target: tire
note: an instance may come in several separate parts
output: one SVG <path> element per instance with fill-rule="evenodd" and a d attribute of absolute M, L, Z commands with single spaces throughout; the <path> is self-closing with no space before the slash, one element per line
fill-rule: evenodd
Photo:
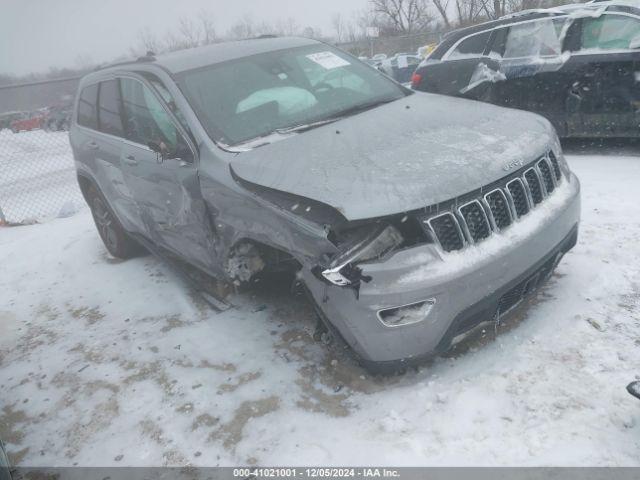
<path fill-rule="evenodd" d="M 128 259 L 136 256 L 141 253 L 141 247 L 124 229 L 101 194 L 97 191 L 95 187 L 90 187 L 87 198 L 97 230 L 106 248 L 111 255 L 120 259 Z"/>

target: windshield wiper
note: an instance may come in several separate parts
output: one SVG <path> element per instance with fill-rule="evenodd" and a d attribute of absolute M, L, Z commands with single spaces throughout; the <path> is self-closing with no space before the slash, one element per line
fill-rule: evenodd
<path fill-rule="evenodd" d="M 364 103 L 350 107 L 338 113 L 339 117 L 344 117 L 358 113 L 367 110 L 371 109 L 384 104 L 391 103 L 399 98 L 394 98 L 390 99 L 386 99 L 373 101 Z"/>
<path fill-rule="evenodd" d="M 363 111 L 368 110 L 380 105 L 394 101 L 395 99 L 383 99 L 356 105 L 339 112 L 333 116 L 317 121 L 304 124 L 294 125 L 294 126 L 276 129 L 274 131 L 281 134 L 302 132 L 330 123 L 340 120 L 340 119 Z"/>
<path fill-rule="evenodd" d="M 337 121 L 343 115 L 332 117 L 318 121 L 281 128 L 276 129 L 273 131 L 280 134 L 295 133 L 306 131 L 330 123 Z"/>
<path fill-rule="evenodd" d="M 266 140 L 270 137 L 280 135 L 284 135 L 303 132 L 327 124 L 332 123 L 348 116 L 377 107 L 377 106 L 395 101 L 397 98 L 378 100 L 357 105 L 351 107 L 339 112 L 333 116 L 320 120 L 303 124 L 294 125 L 289 127 L 278 128 L 258 136 L 230 146 L 224 146 L 228 151 L 239 152 L 248 150 L 272 143 L 272 141 Z"/>

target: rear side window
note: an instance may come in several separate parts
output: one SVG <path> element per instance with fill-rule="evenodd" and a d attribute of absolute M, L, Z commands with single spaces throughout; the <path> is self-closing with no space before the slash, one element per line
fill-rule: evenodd
<path fill-rule="evenodd" d="M 124 131 L 121 112 L 121 99 L 119 81 L 114 79 L 106 81 L 101 83 L 99 97 L 99 106 L 98 110 L 99 128 L 101 132 L 117 136 L 124 137 Z"/>
<path fill-rule="evenodd" d="M 81 92 L 78 104 L 77 123 L 82 126 L 93 129 L 97 129 L 97 109 L 96 109 L 98 90 L 98 83 L 84 88 Z"/>
<path fill-rule="evenodd" d="M 607 50 L 628 49 L 633 38 L 640 36 L 640 21 L 633 18 L 621 15 L 616 15 L 606 14 L 597 18 L 587 18 L 583 20 L 582 35 L 582 40 L 581 44 L 583 49 L 602 49 Z"/>
<path fill-rule="evenodd" d="M 474 35 L 462 41 L 451 54 L 449 58 L 456 59 L 468 57 L 475 57 L 482 56 L 484 52 L 490 37 L 492 31 L 489 31 Z"/>

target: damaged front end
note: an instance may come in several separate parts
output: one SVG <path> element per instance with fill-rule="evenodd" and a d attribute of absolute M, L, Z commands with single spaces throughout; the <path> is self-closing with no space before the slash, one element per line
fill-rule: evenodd
<path fill-rule="evenodd" d="M 328 239 L 339 250 L 329 260 L 315 269 L 314 273 L 322 279 L 338 286 L 349 286 L 358 287 L 361 281 L 367 282 L 372 279 L 363 274 L 359 265 L 373 261 L 381 261 L 402 249 L 422 243 L 430 243 L 430 238 L 420 225 L 416 217 L 411 214 L 403 214 L 384 218 L 362 222 L 348 223 L 329 231 Z"/>
<path fill-rule="evenodd" d="M 231 170 L 234 179 L 264 204 L 276 209 L 289 219 L 296 222 L 296 231 L 301 232 L 307 226 L 324 239 L 313 246 L 310 242 L 304 248 L 291 242 L 287 245 L 281 242 L 285 239 L 300 239 L 300 235 L 284 236 L 277 242 L 272 243 L 279 250 L 298 259 L 297 266 L 307 265 L 315 277 L 327 284 L 358 289 L 361 282 L 367 282 L 371 279 L 363 274 L 360 265 L 369 262 L 383 260 L 401 249 L 424 243 L 432 243 L 431 238 L 422 225 L 416 212 L 402 213 L 376 218 L 348 221 L 337 208 L 311 199 L 261 186 L 241 179 Z M 230 277 L 246 281 L 255 273 L 265 268 L 269 268 L 270 260 L 256 262 L 254 253 L 264 250 L 263 246 L 257 250 L 245 243 L 240 243 L 230 254 L 227 271 Z"/>
<path fill-rule="evenodd" d="M 328 267 L 321 270 L 321 275 L 331 283 L 340 286 L 346 286 L 356 283 L 361 280 L 367 281 L 368 279 L 362 277 L 361 270 L 357 267 L 358 263 L 381 258 L 399 247 L 404 241 L 402 234 L 392 224 L 375 224 L 360 229 L 348 236 L 340 247 L 344 250 L 334 257 Z"/>

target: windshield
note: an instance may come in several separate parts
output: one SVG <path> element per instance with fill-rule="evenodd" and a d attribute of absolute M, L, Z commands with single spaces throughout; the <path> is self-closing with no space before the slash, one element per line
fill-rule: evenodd
<path fill-rule="evenodd" d="M 182 89 L 203 125 L 213 140 L 226 145 L 232 146 L 285 129 L 321 121 L 349 113 L 357 113 L 360 106 L 371 106 L 403 97 L 407 94 L 404 89 L 376 70 L 353 58 L 324 44 L 312 45 L 260 54 L 185 72 L 179 78 Z"/>

